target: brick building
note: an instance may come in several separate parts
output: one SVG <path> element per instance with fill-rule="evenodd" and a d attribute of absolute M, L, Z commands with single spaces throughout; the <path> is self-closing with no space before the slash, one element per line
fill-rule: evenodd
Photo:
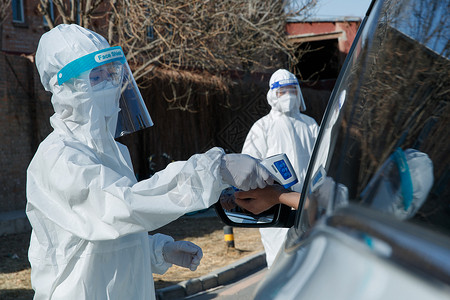
<path fill-rule="evenodd" d="M 52 130 L 48 120 L 53 111 L 50 101 L 50 94 L 43 90 L 33 59 L 39 38 L 47 30 L 43 18 L 36 9 L 39 0 L 12 0 L 12 12 L 0 26 L 0 127 L 0 163 L 2 170 L 0 177 L 0 235 L 30 230 L 25 214 L 26 197 L 25 193 L 26 177 L 26 169 L 38 145 Z M 161 169 L 167 161 L 185 159 L 194 153 L 202 152 L 213 146 L 220 146 L 229 151 L 239 152 L 249 129 L 253 122 L 268 112 L 268 106 L 265 98 L 270 74 L 256 74 L 247 78 L 243 85 L 235 88 L 227 98 L 233 109 L 223 107 L 224 100 L 213 101 L 194 114 L 184 111 L 170 110 L 167 102 L 161 100 L 161 94 L 164 89 L 164 81 L 155 80 L 154 90 L 143 90 L 142 92 L 155 124 L 152 128 L 124 138 L 121 142 L 129 146 L 138 179 L 149 176 L 149 157 L 164 157 L 164 161 L 156 169 Z M 320 49 L 311 53 L 312 57 L 302 60 L 298 66 L 303 75 L 302 89 L 308 108 L 307 113 L 319 123 L 340 68 L 361 20 L 344 20 L 300 22 L 291 19 L 287 25 L 287 32 L 291 41 L 300 48 L 304 47 Z M 287 64 L 276 68 L 288 68 Z M 310 72 L 318 68 L 321 72 Z M 170 125 L 166 126 L 167 120 L 171 120 Z"/>
<path fill-rule="evenodd" d="M 299 67 L 306 78 L 317 70 L 323 70 L 319 72 L 320 80 L 336 78 L 348 52 L 361 22 L 360 18 L 343 18 L 341 19 L 327 19 L 300 21 L 296 21 L 295 19 L 289 20 L 286 27 L 288 35 L 288 39 L 293 43 L 298 44 L 300 49 L 309 49 L 311 53 L 307 53 L 301 58 Z M 309 67 L 314 63 L 318 67 Z"/>
<path fill-rule="evenodd" d="M 0 126 L 3 130 L 0 131 L 0 163 L 2 170 L 0 177 L 0 234 L 22 231 L 28 228 L 28 222 L 23 219 L 25 203 L 25 187 L 26 169 L 39 143 L 49 131 L 48 117 L 51 109 L 48 96 L 40 86 L 39 77 L 33 62 L 33 57 L 39 38 L 46 31 L 43 19 L 36 10 L 37 0 L 20 0 L 11 2 L 9 14 L 0 25 Z M 17 219 L 17 222 L 10 222 L 11 219 Z M 41 116 L 45 116 L 44 120 Z"/>
<path fill-rule="evenodd" d="M 318 124 L 320 124 L 320 120 L 332 91 L 340 70 L 349 51 L 358 29 L 361 22 L 360 18 L 350 18 L 344 17 L 335 19 L 313 19 L 303 20 L 289 19 L 286 27 L 286 31 L 288 36 L 288 40 L 296 46 L 298 52 L 301 57 L 298 63 L 295 67 L 301 74 L 300 82 L 301 80 L 302 92 L 306 101 L 310 102 L 305 113 L 315 118 Z"/>

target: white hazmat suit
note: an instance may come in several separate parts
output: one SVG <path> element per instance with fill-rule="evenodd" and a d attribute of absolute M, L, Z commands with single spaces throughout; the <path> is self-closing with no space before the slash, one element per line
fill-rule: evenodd
<path fill-rule="evenodd" d="M 267 98 L 268 102 L 271 107 L 269 114 L 258 120 L 251 128 L 247 136 L 243 147 L 242 152 L 261 159 L 282 153 L 286 153 L 297 175 L 299 182 L 290 188 L 294 191 L 301 192 L 302 187 L 306 171 L 316 138 L 318 134 L 318 126 L 314 119 L 299 112 L 306 109 L 299 85 L 295 76 L 287 70 L 281 69 L 273 74 L 270 79 L 270 88 L 267 94 Z M 260 228 L 262 242 L 265 248 L 267 265 L 271 266 L 283 242 L 288 229 L 284 228 Z M 282 89 L 290 89 L 290 92 L 282 93 Z"/>
<path fill-rule="evenodd" d="M 195 257 L 195 262 L 184 262 L 184 257 L 175 257 L 186 249 L 186 244 L 174 244 L 171 237 L 158 234 L 150 237 L 147 232 L 158 228 L 189 212 L 208 208 L 218 200 L 221 190 L 234 184 L 248 190 L 257 186 L 262 187 L 270 180 L 268 173 L 255 159 L 242 155 L 224 155 L 223 149 L 215 148 L 205 153 L 192 156 L 189 160 L 172 163 L 149 179 L 137 182 L 127 148 L 114 140 L 119 105 L 118 96 L 120 89 L 106 89 L 108 82 L 101 89 L 89 84 L 89 72 L 84 72 L 62 84 L 58 83 L 59 73 L 63 67 L 77 59 L 109 47 L 105 39 L 96 33 L 76 25 L 59 25 L 42 36 L 36 54 L 36 63 L 44 88 L 53 94 L 51 99 L 55 112 L 50 121 L 54 130 L 40 145 L 27 170 L 27 215 L 32 226 L 29 259 L 32 268 L 31 279 L 36 299 L 155 299 L 152 272 L 163 274 L 171 264 L 167 261 L 195 269 L 201 256 Z M 244 171 L 232 167 L 234 159 L 245 165 Z M 106 58 L 112 52 L 102 52 Z"/>

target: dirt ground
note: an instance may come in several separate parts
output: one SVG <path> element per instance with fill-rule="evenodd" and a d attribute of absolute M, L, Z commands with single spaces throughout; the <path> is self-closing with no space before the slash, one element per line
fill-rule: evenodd
<path fill-rule="evenodd" d="M 197 218 L 191 217 L 183 217 L 151 233 L 162 233 L 170 235 L 176 240 L 187 240 L 193 242 L 202 248 L 204 255 L 200 265 L 195 272 L 174 265 L 163 275 L 154 274 L 155 288 L 158 289 L 167 286 L 192 278 L 200 277 L 249 255 L 254 254 L 263 250 L 258 229 L 242 228 L 234 228 L 235 249 L 228 248 L 224 239 L 223 228 L 224 224 L 216 217 Z M 32 299 L 33 293 L 30 282 L 30 266 L 27 257 L 30 233 L 2 236 L 0 238 L 0 299 L 4 300 L 15 299 Z"/>

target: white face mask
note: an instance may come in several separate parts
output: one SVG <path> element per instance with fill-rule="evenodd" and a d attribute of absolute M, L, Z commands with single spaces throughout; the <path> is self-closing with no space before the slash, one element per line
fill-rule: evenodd
<path fill-rule="evenodd" d="M 102 89 L 95 90 L 93 89 L 92 95 L 92 99 L 99 109 L 101 114 L 105 117 L 105 119 L 107 130 L 114 137 L 117 125 L 118 115 L 120 110 L 119 106 L 119 102 L 121 87 L 109 82 L 102 86 Z"/>
<path fill-rule="evenodd" d="M 95 90 L 93 88 L 93 97 L 92 97 L 97 105 L 104 114 L 105 117 L 110 117 L 119 112 L 119 99 L 121 87 L 115 85 L 108 81 L 101 89 Z"/>
<path fill-rule="evenodd" d="M 299 100 L 298 95 L 291 93 L 285 93 L 280 97 L 278 98 L 277 105 L 278 110 L 284 113 L 291 112 L 297 110 L 298 112 L 299 108 Z"/>

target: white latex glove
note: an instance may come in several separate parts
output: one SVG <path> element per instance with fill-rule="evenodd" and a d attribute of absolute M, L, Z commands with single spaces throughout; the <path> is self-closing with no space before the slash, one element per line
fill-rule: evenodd
<path fill-rule="evenodd" d="M 167 242 L 163 247 L 162 253 L 165 261 L 182 267 L 188 268 L 192 271 L 195 271 L 200 263 L 203 255 L 202 250 L 200 247 L 191 242 L 184 241 Z"/>
<path fill-rule="evenodd" d="M 260 164 L 259 160 L 245 154 L 225 154 L 222 158 L 220 170 L 221 175 L 224 182 L 244 191 L 259 188 L 263 188 L 268 184 L 273 184 L 273 179 L 271 175 L 264 166 Z"/>

